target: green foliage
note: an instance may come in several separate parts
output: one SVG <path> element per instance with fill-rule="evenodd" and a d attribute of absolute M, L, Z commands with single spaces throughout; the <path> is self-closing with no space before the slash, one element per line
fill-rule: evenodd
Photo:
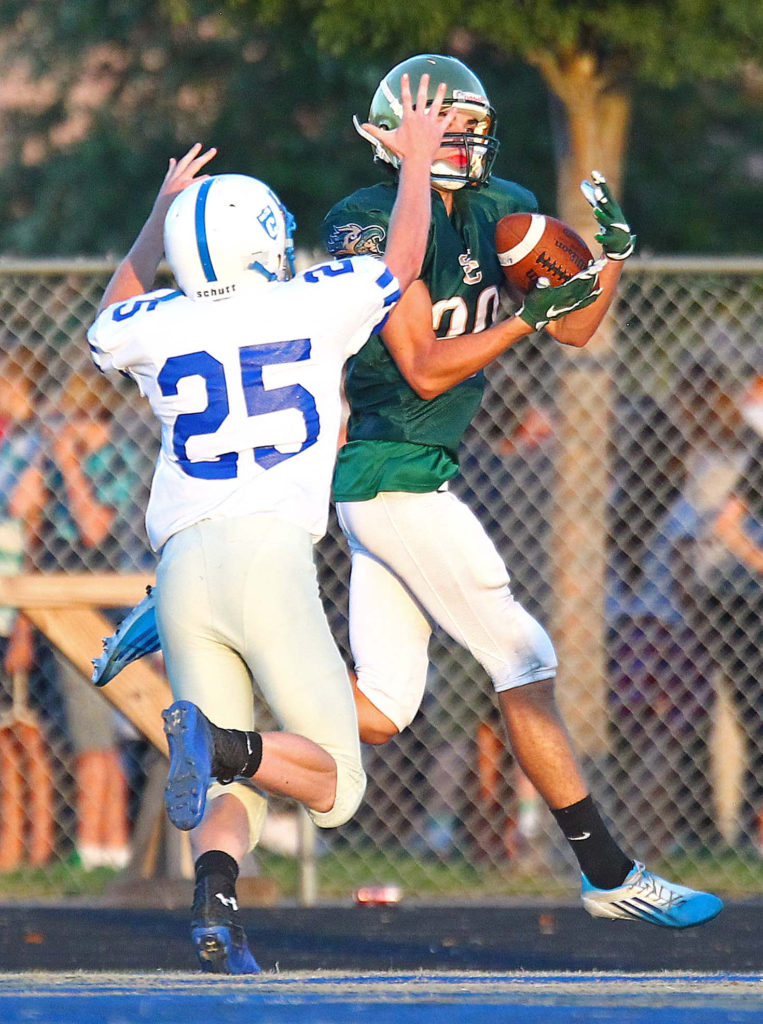
<path fill-rule="evenodd" d="M 319 46 L 334 54 L 349 55 L 361 48 L 372 55 L 400 58 L 414 52 L 441 51 L 453 43 L 454 34 L 472 33 L 478 43 L 498 47 L 513 56 L 526 58 L 540 49 L 562 58 L 578 53 L 592 53 L 600 69 L 611 77 L 637 77 L 666 86 L 694 77 L 726 78 L 745 61 L 760 60 L 763 53 L 763 5 L 745 0 L 570 0 L 520 0 L 496 5 L 495 0 L 442 0 L 434 5 L 428 0 L 378 0 L 370 9 L 365 0 L 303 0 L 297 6 L 302 19 L 311 21 Z M 286 22 L 294 16 L 294 0 L 236 0 L 232 6 L 273 23 Z"/>
<path fill-rule="evenodd" d="M 763 136 L 760 101 L 742 94 L 730 84 L 687 85 L 668 91 L 642 85 L 635 94 L 633 128 L 624 206 L 632 225 L 637 225 L 640 253 L 674 253 L 759 254 L 761 235 L 759 214 Z"/>
<path fill-rule="evenodd" d="M 643 252 L 755 251 L 761 100 L 747 99 L 735 84 L 664 86 L 659 82 L 684 74 L 693 61 L 707 60 L 707 75 L 716 75 L 718 60 L 703 56 L 708 39 L 717 43 L 716 57 L 733 45 L 742 56 L 759 48 L 757 5 L 698 0 L 663 3 L 590 2 L 552 5 L 548 0 L 497 5 L 491 0 L 447 0 L 432 6 L 428 0 L 381 0 L 371 8 L 356 0 L 230 0 L 225 5 L 207 0 L 78 0 L 77 4 L 42 0 L 34 6 L 10 0 L 0 6 L 0 32 L 11 34 L 12 51 L 32 59 L 42 82 L 55 85 L 47 101 L 2 111 L 4 162 L 0 167 L 0 249 L 7 255 L 121 254 L 128 247 L 149 209 L 170 155 L 180 155 L 194 140 L 219 147 L 212 170 L 251 173 L 270 182 L 297 216 L 299 245 L 314 248 L 322 215 L 337 198 L 378 178 L 368 147 L 353 131 L 352 114 L 364 115 L 377 82 L 394 62 L 422 49 L 457 53 L 477 69 L 497 110 L 501 148 L 495 172 L 532 188 L 546 211 L 553 213 L 556 179 L 546 89 L 538 72 L 517 56 L 539 46 L 595 47 L 610 68 L 642 76 L 676 44 L 676 59 L 635 90 L 631 148 L 623 206 L 640 237 Z M 85 80 L 97 94 L 85 133 L 69 132 L 82 112 L 73 99 Z"/>

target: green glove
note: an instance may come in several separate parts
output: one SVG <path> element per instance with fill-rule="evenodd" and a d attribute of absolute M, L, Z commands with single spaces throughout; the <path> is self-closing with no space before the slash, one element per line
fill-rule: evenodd
<path fill-rule="evenodd" d="M 545 327 L 548 323 L 589 305 L 600 295 L 602 290 L 598 282 L 598 275 L 606 263 L 601 259 L 589 263 L 589 266 L 560 285 L 551 288 L 548 278 L 540 278 L 536 286 L 525 297 L 523 305 L 515 313 L 535 330 Z"/>
<path fill-rule="evenodd" d="M 604 176 L 594 169 L 591 175 L 593 181 L 584 180 L 580 187 L 585 198 L 593 208 L 593 213 L 603 230 L 594 237 L 600 242 L 607 258 L 618 261 L 623 260 L 631 255 L 635 248 L 636 238 L 625 219 L 622 209 L 614 198 Z"/>

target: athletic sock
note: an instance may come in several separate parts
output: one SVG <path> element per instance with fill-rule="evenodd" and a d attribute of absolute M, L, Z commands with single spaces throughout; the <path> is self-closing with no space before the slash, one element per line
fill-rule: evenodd
<path fill-rule="evenodd" d="M 238 907 L 236 897 L 236 882 L 239 870 L 236 860 L 224 851 L 212 850 L 201 854 L 195 862 L 195 880 L 191 916 L 191 928 L 218 926 L 237 927 Z"/>
<path fill-rule="evenodd" d="M 210 773 L 222 783 L 230 783 L 237 776 L 251 778 L 259 768 L 262 758 L 262 735 L 255 731 L 245 731 L 234 729 L 225 729 L 217 726 L 210 722 L 214 745 L 214 756 Z"/>
<path fill-rule="evenodd" d="M 612 837 L 593 802 L 589 794 L 581 800 L 565 808 L 551 810 L 579 863 L 581 870 L 594 887 L 605 889 L 612 889 L 620 886 L 633 867 L 633 860 L 627 857 Z"/>
<path fill-rule="evenodd" d="M 239 873 L 239 868 L 235 859 L 226 852 L 218 850 L 210 850 L 200 855 L 195 862 L 195 879 L 196 883 L 206 876 L 214 876 L 234 887 Z"/>

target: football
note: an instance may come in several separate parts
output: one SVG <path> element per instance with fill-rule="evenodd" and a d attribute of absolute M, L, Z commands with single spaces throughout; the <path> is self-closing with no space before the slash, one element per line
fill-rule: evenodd
<path fill-rule="evenodd" d="M 589 264 L 593 257 L 585 241 L 573 230 L 558 219 L 538 213 L 518 213 L 505 216 L 499 220 L 496 226 L 496 247 L 500 264 L 508 281 L 523 293 L 529 292 L 537 283 L 540 277 L 546 277 L 552 286 L 562 284 Z"/>

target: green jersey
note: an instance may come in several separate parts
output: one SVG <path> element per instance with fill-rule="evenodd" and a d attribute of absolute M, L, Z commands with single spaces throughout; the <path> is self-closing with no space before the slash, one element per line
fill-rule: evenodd
<path fill-rule="evenodd" d="M 334 480 L 334 496 L 337 501 L 368 500 L 381 491 L 427 492 L 436 489 L 458 473 L 458 449 L 463 435 L 479 407 L 484 389 L 484 376 L 481 371 L 433 399 L 423 400 L 407 383 L 377 333 L 348 363 L 345 388 L 350 411 L 346 444 L 339 451 Z M 464 188 L 455 192 L 452 212 L 449 217 L 440 194 L 432 191 L 432 223 L 421 275 L 430 292 L 433 305 L 433 325 L 436 337 L 443 338 L 482 331 L 496 320 L 505 279 L 496 255 L 495 226 L 499 218 L 512 213 L 538 210 L 534 194 L 511 182 L 494 178 L 485 189 Z M 323 220 L 324 242 L 330 254 L 384 254 L 391 211 L 396 197 L 396 183 L 391 181 L 360 190 L 335 205 Z"/>

